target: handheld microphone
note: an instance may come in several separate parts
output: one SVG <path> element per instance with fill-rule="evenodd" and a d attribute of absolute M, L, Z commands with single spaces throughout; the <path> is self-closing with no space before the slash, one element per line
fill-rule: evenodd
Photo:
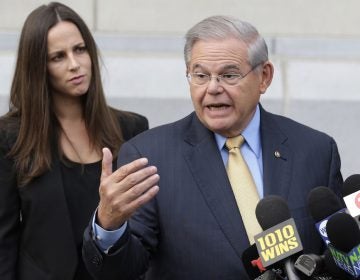
<path fill-rule="evenodd" d="M 304 254 L 299 256 L 295 263 L 295 268 L 303 273 L 307 277 L 304 279 L 333 280 L 342 280 L 355 279 L 343 270 L 338 267 L 335 263 L 329 249 L 326 249 L 323 255 L 308 254 Z"/>
<path fill-rule="evenodd" d="M 340 199 L 329 187 L 320 186 L 310 190 L 307 200 L 309 212 L 315 221 L 315 225 L 321 237 L 327 246 L 329 242 L 328 237 L 326 231 L 326 225 L 330 217 L 334 214 L 340 212 L 345 212 L 346 210 L 343 205 Z"/>
<path fill-rule="evenodd" d="M 271 195 L 260 200 L 256 207 L 255 211 L 258 222 L 264 231 L 254 237 L 256 245 L 264 267 L 267 267 L 275 263 L 281 263 L 289 280 L 296 280 L 300 279 L 295 270 L 291 256 L 292 256 L 302 251 L 303 247 L 294 221 L 291 217 L 289 208 L 285 200 L 278 196 Z"/>
<path fill-rule="evenodd" d="M 337 213 L 330 218 L 327 224 L 327 231 L 330 242 L 328 246 L 329 249 L 336 265 L 354 277 L 360 277 L 360 231 L 358 226 L 356 222 L 349 214 L 345 213 Z"/>
<path fill-rule="evenodd" d="M 343 198 L 347 208 L 351 216 L 354 217 L 360 227 L 360 174 L 355 174 L 350 176 L 344 181 L 342 191 Z"/>
<path fill-rule="evenodd" d="M 297 259 L 294 264 L 295 268 L 302 272 L 305 275 L 309 277 L 318 274 L 322 269 L 323 271 L 324 263 L 324 256 L 321 255 L 321 256 L 313 254 L 301 254 Z"/>

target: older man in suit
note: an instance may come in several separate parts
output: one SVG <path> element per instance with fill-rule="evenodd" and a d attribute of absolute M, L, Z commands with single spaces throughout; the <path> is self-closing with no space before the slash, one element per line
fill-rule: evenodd
<path fill-rule="evenodd" d="M 118 170 L 111 172 L 111 154 L 104 148 L 103 167 L 100 191 L 101 198 L 98 209 L 84 236 L 83 256 L 89 271 L 98 279 L 135 279 L 142 275 L 147 279 L 195 280 L 204 279 L 248 279 L 241 261 L 242 252 L 250 246 L 254 230 L 249 230 L 245 219 L 255 220 L 241 206 L 240 199 L 250 191 L 250 186 L 237 195 L 226 169 L 231 154 L 226 146 L 227 139 L 240 136 L 245 140 L 240 149 L 251 177 L 258 199 L 269 194 L 279 195 L 286 199 L 300 232 L 305 250 L 319 254 L 322 245 L 306 208 L 306 198 L 310 190 L 317 186 L 328 186 L 337 190 L 342 182 L 339 155 L 335 141 L 325 134 L 300 124 L 287 118 L 266 112 L 259 103 L 260 97 L 270 85 L 273 77 L 273 66 L 269 60 L 266 43 L 251 24 L 231 17 L 215 16 L 203 20 L 190 29 L 186 36 L 185 54 L 186 70 L 195 111 L 182 120 L 149 130 L 123 145 L 118 158 Z M 244 208 L 254 209 L 257 204 L 254 200 Z M 243 174 L 239 171 L 235 177 L 241 178 Z"/>

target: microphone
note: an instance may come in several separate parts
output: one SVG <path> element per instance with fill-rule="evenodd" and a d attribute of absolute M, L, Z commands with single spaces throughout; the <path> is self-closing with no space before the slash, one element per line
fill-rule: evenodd
<path fill-rule="evenodd" d="M 333 280 L 338 279 L 346 280 L 349 279 L 353 279 L 351 276 L 341 269 L 337 267 L 328 248 L 323 255 L 307 254 L 300 255 L 295 262 L 295 268 L 303 273 L 306 277 L 305 279 Z"/>
<path fill-rule="evenodd" d="M 326 231 L 326 225 L 330 217 L 334 214 L 340 212 L 345 212 L 346 210 L 343 205 L 340 199 L 329 187 L 320 186 L 315 188 L 310 191 L 307 200 L 308 208 L 311 215 L 315 221 L 315 225 L 321 237 L 327 246 L 329 242 Z"/>
<path fill-rule="evenodd" d="M 284 279 L 280 276 L 284 274 L 283 273 L 282 269 L 272 266 L 268 267 L 267 271 L 262 264 L 261 259 L 259 256 L 256 244 L 253 244 L 245 250 L 242 255 L 242 259 L 243 265 L 246 271 L 246 272 L 250 279 L 259 280 L 273 280 Z"/>
<path fill-rule="evenodd" d="M 350 176 L 344 181 L 342 191 L 343 199 L 349 212 L 352 217 L 354 217 L 360 227 L 360 174 L 355 174 Z"/>
<path fill-rule="evenodd" d="M 259 256 L 255 243 L 245 250 L 244 251 L 242 254 L 242 262 L 247 274 L 251 279 L 255 279 L 260 276 L 262 272 L 257 265 L 253 265 L 253 261 L 256 260 L 258 260 Z"/>
<path fill-rule="evenodd" d="M 337 266 L 333 258 L 329 249 L 327 249 L 324 253 L 324 265 L 326 269 L 335 279 L 347 280 L 356 279 L 350 275 L 342 269 Z"/>
<path fill-rule="evenodd" d="M 303 247 L 293 218 L 291 218 L 290 211 L 285 200 L 278 196 L 273 195 L 269 195 L 260 200 L 256 207 L 255 212 L 258 222 L 264 231 L 254 237 L 255 241 L 264 268 L 276 263 L 281 263 L 286 275 L 289 280 L 299 280 L 300 278 L 297 274 L 294 268 L 294 264 L 291 257 L 303 250 Z"/>
<path fill-rule="evenodd" d="M 330 218 L 326 226 L 327 230 L 328 237 L 330 241 L 328 247 L 335 263 L 338 267 L 342 269 L 354 277 L 360 277 L 360 231 L 358 226 L 356 222 L 349 214 L 345 213 L 337 213 Z"/>
<path fill-rule="evenodd" d="M 319 274 L 319 272 L 323 270 L 324 264 L 324 257 L 322 254 L 321 256 L 313 254 L 303 254 L 298 257 L 294 264 L 295 268 L 302 272 L 304 274 L 309 277 L 315 275 Z"/>

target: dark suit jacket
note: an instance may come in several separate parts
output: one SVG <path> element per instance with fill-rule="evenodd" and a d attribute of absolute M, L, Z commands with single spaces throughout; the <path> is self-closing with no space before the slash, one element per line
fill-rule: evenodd
<path fill-rule="evenodd" d="M 247 279 L 241 260 L 242 253 L 249 245 L 241 218 L 213 133 L 203 126 L 194 113 L 179 121 L 150 130 L 124 144 L 121 149 L 118 161 L 119 165 L 140 157 L 147 157 L 151 165 L 157 166 L 160 177 L 160 190 L 155 198 L 139 210 L 130 221 L 125 233 L 111 250 L 109 255 L 101 254 L 94 243 L 90 227 L 85 231 L 83 254 L 88 270 L 99 279 L 136 279 L 136 275 L 148 269 L 145 279 L 198 280 L 222 279 L 231 280 Z M 328 186 L 337 190 L 342 182 L 339 156 L 336 144 L 331 137 L 286 118 L 268 113 L 261 108 L 261 136 L 263 155 L 263 167 L 264 195 L 275 194 L 285 198 L 296 221 L 304 245 L 308 251 L 319 253 L 322 243 L 306 208 L 306 198 L 311 189 L 318 186 Z M 281 157 L 274 157 L 274 151 L 280 151 Z"/>
<path fill-rule="evenodd" d="M 45 279 L 58 280 L 73 280 L 79 257 L 75 243 L 62 182 L 59 159 L 55 158 L 52 165 L 52 169 L 21 189 L 17 187 L 12 160 L 5 157 L 16 139 L 16 135 L 0 125 L 0 259 L 0 280 L 41 280 Z M 142 116 L 126 112 L 118 112 L 119 122 L 122 128 L 123 138 L 127 140 L 148 128 L 148 121 Z"/>

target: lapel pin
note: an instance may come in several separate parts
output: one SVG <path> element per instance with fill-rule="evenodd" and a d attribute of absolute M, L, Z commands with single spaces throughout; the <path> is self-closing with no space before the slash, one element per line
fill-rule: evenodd
<path fill-rule="evenodd" d="M 274 156 L 277 158 L 280 158 L 281 156 L 280 152 L 277 150 L 274 152 Z"/>

